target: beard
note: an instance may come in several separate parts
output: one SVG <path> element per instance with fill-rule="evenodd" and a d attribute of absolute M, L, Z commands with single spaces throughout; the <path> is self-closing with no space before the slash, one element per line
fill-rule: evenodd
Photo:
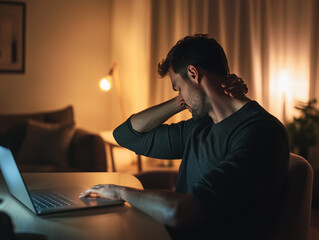
<path fill-rule="evenodd" d="M 190 84 L 190 100 L 191 105 L 189 106 L 191 110 L 192 115 L 194 119 L 199 119 L 207 115 L 212 109 L 211 105 L 208 100 L 208 98 L 204 90 L 201 88 L 193 84 Z"/>

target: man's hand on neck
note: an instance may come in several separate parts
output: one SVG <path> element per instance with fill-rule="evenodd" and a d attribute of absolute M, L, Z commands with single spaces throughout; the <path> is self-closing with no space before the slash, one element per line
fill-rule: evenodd
<path fill-rule="evenodd" d="M 223 86 L 224 82 L 224 77 L 204 71 L 202 79 L 201 84 L 207 96 L 208 100 L 211 105 L 211 110 L 209 113 L 209 115 L 215 123 L 220 122 L 234 113 L 244 106 L 244 105 L 251 100 L 245 96 L 246 91 L 243 87 L 243 94 L 239 94 L 238 97 L 231 96 L 231 91 L 225 93 L 225 86 Z"/>

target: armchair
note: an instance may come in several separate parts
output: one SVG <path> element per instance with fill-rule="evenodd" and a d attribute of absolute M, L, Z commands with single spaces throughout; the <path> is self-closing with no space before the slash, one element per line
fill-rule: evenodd
<path fill-rule="evenodd" d="M 75 127 L 73 109 L 72 105 L 60 110 L 47 112 L 19 114 L 4 114 L 0 115 L 0 145 L 11 149 L 21 171 L 28 172 L 48 172 L 83 171 L 87 172 L 96 171 L 106 171 L 107 167 L 106 154 L 103 139 L 97 134 L 91 133 L 85 130 Z"/>

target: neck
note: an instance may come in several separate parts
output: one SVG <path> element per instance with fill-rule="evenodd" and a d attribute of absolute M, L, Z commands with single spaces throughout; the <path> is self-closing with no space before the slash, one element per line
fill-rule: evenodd
<path fill-rule="evenodd" d="M 209 113 L 209 115 L 215 123 L 219 123 L 220 122 L 234 113 L 244 106 L 246 103 L 250 101 L 250 99 L 246 98 L 247 97 L 241 99 L 233 98 L 229 96 L 225 95 L 224 97 L 215 98 L 210 101 L 211 106 L 211 110 Z"/>
<path fill-rule="evenodd" d="M 247 103 L 251 100 L 246 97 L 238 98 L 234 98 L 229 96 L 225 94 L 220 84 L 224 80 L 220 77 L 213 74 L 206 73 L 202 80 L 202 87 L 206 94 L 208 102 L 211 106 L 211 110 L 209 111 L 209 115 L 215 123 L 217 123 L 223 120 L 231 115 L 237 111 Z"/>

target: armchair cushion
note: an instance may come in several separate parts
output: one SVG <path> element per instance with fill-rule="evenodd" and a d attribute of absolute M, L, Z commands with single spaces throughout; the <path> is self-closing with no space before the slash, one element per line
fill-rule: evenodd
<path fill-rule="evenodd" d="M 75 167 L 79 169 L 79 171 L 107 171 L 105 145 L 103 139 L 99 135 L 92 133 L 78 127 L 75 131 L 74 136 L 71 142 L 70 147 L 70 166 Z"/>
<path fill-rule="evenodd" d="M 52 165 L 58 167 L 68 167 L 68 151 L 70 143 L 74 133 L 74 122 L 66 123 L 44 123 L 29 119 L 27 122 L 27 127 L 26 136 L 19 153 L 18 160 L 19 163 L 24 164 L 28 163 L 31 164 L 48 165 Z"/>
<path fill-rule="evenodd" d="M 41 122 L 53 123 L 72 122 L 74 121 L 73 112 L 73 106 L 69 106 L 63 109 L 55 111 L 34 113 L 16 114 L 0 114 L 0 145 L 10 148 L 13 152 L 14 156 L 17 156 L 18 152 L 19 152 L 24 140 L 26 135 L 27 121 L 30 119 L 35 120 Z"/>

